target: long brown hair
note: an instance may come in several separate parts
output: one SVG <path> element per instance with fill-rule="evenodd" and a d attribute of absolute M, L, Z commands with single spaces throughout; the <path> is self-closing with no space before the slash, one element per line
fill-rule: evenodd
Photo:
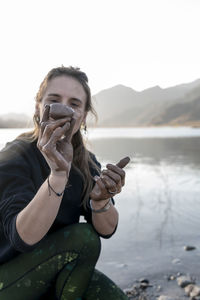
<path fill-rule="evenodd" d="M 74 151 L 72 166 L 80 175 L 82 177 L 84 184 L 82 195 L 83 200 L 82 202 L 85 208 L 86 208 L 88 198 L 91 191 L 93 187 L 94 181 L 90 171 L 90 167 L 94 168 L 98 173 L 101 172 L 99 168 L 91 157 L 90 153 L 87 149 L 84 143 L 80 128 L 74 135 L 72 139 L 72 143 Z M 93 107 L 91 97 L 91 93 L 90 89 L 88 85 L 88 80 L 87 75 L 78 68 L 70 67 L 63 67 L 54 68 L 48 73 L 40 85 L 39 89 L 36 95 L 36 104 L 40 103 L 42 99 L 48 84 L 50 80 L 56 77 L 65 75 L 72 77 L 80 82 L 84 89 L 86 93 L 87 98 L 86 99 L 85 112 L 91 112 L 97 120 L 97 115 Z M 36 110 L 33 119 L 35 128 L 32 131 L 22 134 L 17 138 L 31 142 L 32 142 L 38 139 L 39 133 L 39 115 Z"/>

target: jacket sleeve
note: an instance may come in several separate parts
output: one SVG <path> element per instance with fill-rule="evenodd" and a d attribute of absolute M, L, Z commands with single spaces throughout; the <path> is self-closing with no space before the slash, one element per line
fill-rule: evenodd
<path fill-rule="evenodd" d="M 37 244 L 31 246 L 25 243 L 20 237 L 16 229 L 16 218 L 18 214 L 31 200 L 34 196 L 36 192 L 33 182 L 31 179 L 31 173 L 29 165 L 26 162 L 22 155 L 18 154 L 7 157 L 7 153 L 1 152 L 0 155 L 0 220 L 3 230 L 5 237 L 9 240 L 12 247 L 16 250 L 21 252 L 25 252 L 33 249 Z"/>

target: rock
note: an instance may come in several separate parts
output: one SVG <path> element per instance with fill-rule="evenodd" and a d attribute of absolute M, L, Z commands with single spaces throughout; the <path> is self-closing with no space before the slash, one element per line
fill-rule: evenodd
<path fill-rule="evenodd" d="M 134 286 L 130 289 L 124 289 L 124 293 L 129 297 L 127 298 L 134 299 L 138 299 L 143 300 L 141 299 L 145 300 L 145 299 L 147 300 L 145 296 L 146 295 L 144 291 L 144 289 L 143 289 L 138 285 L 132 285 Z"/>
<path fill-rule="evenodd" d="M 140 285 L 139 285 L 141 289 L 147 289 L 145 288 L 152 286 L 149 284 L 149 280 L 145 278 L 143 278 L 139 280 Z"/>
<path fill-rule="evenodd" d="M 193 298 L 197 299 L 195 298 L 200 295 L 200 287 L 196 285 L 195 285 L 190 293 L 190 296 L 193 300 Z"/>
<path fill-rule="evenodd" d="M 188 246 L 184 246 L 184 250 L 187 251 L 191 251 L 196 249 L 196 247 L 195 246 L 191 246 L 187 245 Z"/>
<path fill-rule="evenodd" d="M 169 296 L 161 295 L 162 296 L 158 296 L 160 297 L 156 299 L 159 300 L 175 300 L 178 298 L 174 298 L 173 296 L 173 298 Z"/>
<path fill-rule="evenodd" d="M 147 289 L 145 288 L 152 286 L 146 283 L 141 283 L 140 286 L 141 289 Z"/>
<path fill-rule="evenodd" d="M 177 278 L 177 282 L 179 286 L 183 288 L 190 284 L 194 284 L 195 283 L 190 276 L 181 276 Z"/>
<path fill-rule="evenodd" d="M 158 285 L 156 290 L 158 291 L 156 292 L 160 292 L 162 289 L 163 288 L 159 285 Z"/>
<path fill-rule="evenodd" d="M 149 284 L 149 280 L 145 278 L 141 278 L 139 281 L 140 283 L 144 283 Z"/>
<path fill-rule="evenodd" d="M 184 289 L 187 296 L 190 296 L 190 294 L 192 291 L 195 285 L 194 284 L 190 284 L 188 285 L 184 288 Z"/>
<path fill-rule="evenodd" d="M 180 264 L 181 262 L 181 260 L 177 258 L 176 258 L 172 260 L 172 263 L 175 264 Z"/>
<path fill-rule="evenodd" d="M 126 294 L 130 294 L 132 292 L 132 288 L 126 288 L 122 290 L 124 291 L 123 292 Z"/>

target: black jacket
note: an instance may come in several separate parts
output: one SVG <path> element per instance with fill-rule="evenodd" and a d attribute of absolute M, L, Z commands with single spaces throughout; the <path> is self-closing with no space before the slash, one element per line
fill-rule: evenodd
<path fill-rule="evenodd" d="M 37 191 L 50 173 L 50 169 L 43 156 L 37 147 L 36 142 L 31 143 L 20 140 L 15 140 L 12 142 L 8 143 L 0 153 L 0 264 L 11 259 L 20 253 L 29 251 L 35 248 L 38 243 L 31 246 L 25 243 L 20 237 L 16 229 L 16 219 L 17 215 L 31 200 L 35 195 Z M 58 214 L 55 220 L 47 234 L 55 231 L 60 228 L 70 224 L 78 223 L 81 215 L 83 215 L 86 221 L 92 224 L 91 211 L 89 207 L 86 211 L 81 203 L 81 195 L 83 187 L 83 181 L 79 174 L 72 168 L 69 175 L 68 186 L 65 190 Z M 91 168 L 91 174 L 96 176 L 96 171 Z M 100 166 L 93 154 L 91 154 L 94 161 Z M 112 235 L 102 237 L 108 238 Z"/>

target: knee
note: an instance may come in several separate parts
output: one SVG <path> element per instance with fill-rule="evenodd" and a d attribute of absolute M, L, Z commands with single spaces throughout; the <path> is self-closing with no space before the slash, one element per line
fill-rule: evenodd
<path fill-rule="evenodd" d="M 85 223 L 81 223 L 77 224 L 71 225 L 70 233 L 71 237 L 75 243 L 79 245 L 79 246 L 82 250 L 87 251 L 88 255 L 92 255 L 99 256 L 101 248 L 101 243 L 99 235 L 98 235 L 94 229 L 91 224 Z M 68 228 L 67 231 L 65 232 L 68 232 Z"/>

